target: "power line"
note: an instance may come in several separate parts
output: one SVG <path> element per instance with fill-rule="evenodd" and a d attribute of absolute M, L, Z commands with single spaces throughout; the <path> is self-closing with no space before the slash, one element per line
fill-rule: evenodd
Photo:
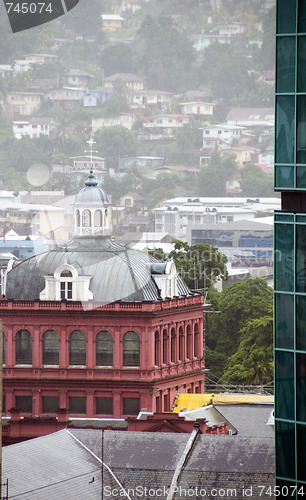
<path fill-rule="evenodd" d="M 17 498 L 22 496 L 26 494 L 41 490 L 67 482 L 81 477 L 85 477 L 85 476 L 100 472 L 100 469 L 96 469 L 92 471 L 91 471 L 71 477 L 64 479 L 60 481 L 56 482 L 26 491 L 19 493 L 15 495 L 10 495 L 10 500 L 14 498 Z"/>

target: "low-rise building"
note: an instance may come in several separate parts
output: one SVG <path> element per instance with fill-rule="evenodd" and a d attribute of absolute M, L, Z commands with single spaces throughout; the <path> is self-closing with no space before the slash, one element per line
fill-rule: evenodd
<path fill-rule="evenodd" d="M 84 94 L 84 90 L 79 88 L 68 87 L 64 87 L 59 89 L 52 89 L 49 95 L 49 99 L 54 106 L 59 106 L 65 109 L 72 109 L 73 107 L 80 106 L 83 101 Z"/>
<path fill-rule="evenodd" d="M 132 108 L 149 109 L 147 108 L 157 109 L 161 111 L 166 111 L 170 109 L 173 99 L 173 94 L 170 92 L 158 90 L 139 90 L 139 91 L 128 92 L 128 102 Z"/>
<path fill-rule="evenodd" d="M 213 116 L 214 109 L 214 105 L 213 103 L 198 101 L 187 101 L 189 102 L 180 103 L 180 109 L 182 113 L 183 114 L 187 115 L 202 116 Z"/>
<path fill-rule="evenodd" d="M 233 125 L 245 127 L 264 127 L 269 130 L 273 131 L 274 125 L 274 108 L 232 108 L 228 114 L 226 120 L 229 125 Z"/>
<path fill-rule="evenodd" d="M 142 118 L 143 124 L 143 129 L 145 132 L 154 131 L 161 133 L 168 136 L 173 135 L 176 130 L 181 128 L 188 124 L 190 120 L 188 116 L 180 114 L 164 114 L 160 115 L 156 115 Z"/>
<path fill-rule="evenodd" d="M 102 16 L 101 14 L 103 27 L 106 31 L 116 31 L 119 29 L 121 29 L 123 24 L 124 20 L 121 16 L 113 14 L 103 14 Z"/>
<path fill-rule="evenodd" d="M 202 129 L 203 133 L 203 148 L 212 148 L 212 143 L 218 145 L 222 142 L 226 144 L 231 144 L 233 140 L 239 140 L 241 136 L 246 129 L 242 126 L 226 124 L 220 124 L 218 125 L 210 125 Z"/>
<path fill-rule="evenodd" d="M 200 226 L 204 224 L 212 224 L 217 226 L 224 223 L 228 223 L 246 220 L 255 220 L 255 217 L 264 214 L 270 214 L 280 205 L 280 201 L 276 198 L 263 198 L 254 200 L 249 198 L 189 198 L 183 197 L 164 201 L 164 206 L 155 209 L 155 230 L 159 232 L 168 232 L 179 239 L 185 238 L 192 224 Z M 188 242 L 191 243 L 190 237 Z"/>
<path fill-rule="evenodd" d="M 42 94 L 33 92 L 22 91 L 24 92 L 10 92 L 7 94 L 6 105 L 9 114 L 15 117 L 20 116 L 29 116 L 39 110 L 41 105 L 42 98 Z"/>
<path fill-rule="evenodd" d="M 43 135 L 49 137 L 52 130 L 55 126 L 55 122 L 50 118 L 38 117 L 40 118 L 34 118 L 29 121 L 13 121 L 13 132 L 16 139 L 20 139 L 24 136 L 28 136 L 31 138 L 38 138 Z"/>
<path fill-rule="evenodd" d="M 127 89 L 138 92 L 139 91 L 144 89 L 144 81 L 138 75 L 127 73 L 117 73 L 105 78 L 104 81 L 104 86 L 109 89 L 113 89 L 117 81 L 118 82 L 122 82 L 127 88 Z"/>
<path fill-rule="evenodd" d="M 87 88 L 89 84 L 91 79 L 95 77 L 92 74 L 85 72 L 79 69 L 70 69 L 65 75 L 65 85 L 69 87 Z"/>
<path fill-rule="evenodd" d="M 92 133 L 94 134 L 98 131 L 106 127 L 121 126 L 128 129 L 128 130 L 132 130 L 133 126 L 137 119 L 137 118 L 134 114 L 122 113 L 118 114 L 120 115 L 108 116 L 96 117 L 92 118 Z"/>
<path fill-rule="evenodd" d="M 271 266 L 273 262 L 273 222 L 270 217 L 266 217 L 267 222 L 262 222 L 263 218 L 258 223 L 256 219 L 249 220 L 233 220 L 233 222 L 215 223 L 207 223 L 195 224 L 191 222 L 186 229 L 186 240 L 191 245 L 199 243 L 205 243 L 217 248 L 227 256 L 228 260 L 234 266 L 244 267 L 255 266 Z"/>

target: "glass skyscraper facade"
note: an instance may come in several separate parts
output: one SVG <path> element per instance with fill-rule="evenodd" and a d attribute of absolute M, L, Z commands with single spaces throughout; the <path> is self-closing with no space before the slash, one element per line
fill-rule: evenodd
<path fill-rule="evenodd" d="M 306 0 L 276 0 L 276 111 L 275 134 L 275 189 L 281 192 L 282 202 L 282 209 L 275 213 L 275 379 L 275 421 L 276 443 L 276 484 L 283 487 L 280 497 L 301 498 L 306 495 Z M 292 487 L 286 496 L 286 486 Z M 294 487 L 298 488 L 293 496 Z"/>

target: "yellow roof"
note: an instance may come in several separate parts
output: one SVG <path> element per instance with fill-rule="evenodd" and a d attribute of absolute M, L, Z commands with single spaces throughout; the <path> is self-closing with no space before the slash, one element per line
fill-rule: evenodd
<path fill-rule="evenodd" d="M 212 403 L 216 405 L 219 404 L 261 404 L 274 403 L 274 395 L 248 394 L 234 393 L 228 394 L 220 393 L 216 394 L 210 393 L 212 394 L 179 394 L 175 399 L 173 412 L 178 413 L 184 409 L 190 410 L 200 408 L 207 405 Z"/>

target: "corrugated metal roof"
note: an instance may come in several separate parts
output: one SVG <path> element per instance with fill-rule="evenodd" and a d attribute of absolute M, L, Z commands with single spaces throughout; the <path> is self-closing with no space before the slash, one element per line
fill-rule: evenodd
<path fill-rule="evenodd" d="M 228 394 L 222 393 L 215 394 L 179 394 L 175 401 L 175 406 L 172 413 L 179 413 L 184 409 L 193 410 L 212 403 L 215 405 L 238 404 L 269 404 L 274 403 L 274 396 L 269 395 L 251 394 L 232 393 Z"/>
<path fill-rule="evenodd" d="M 55 249 L 28 259 L 15 265 L 7 276 L 6 298 L 18 300 L 34 300 L 39 299 L 41 291 L 45 288 L 45 276 L 52 275 L 60 265 L 69 264 L 76 268 L 79 274 L 85 276 L 91 276 L 89 288 L 93 294 L 94 302 L 107 303 L 118 301 L 154 301 L 160 299 L 160 292 L 151 274 L 151 264 L 159 262 L 148 254 L 118 244 L 109 236 L 76 237 L 64 247 Z M 178 287 L 179 295 L 190 295 L 190 291 L 182 280 L 178 277 Z"/>

